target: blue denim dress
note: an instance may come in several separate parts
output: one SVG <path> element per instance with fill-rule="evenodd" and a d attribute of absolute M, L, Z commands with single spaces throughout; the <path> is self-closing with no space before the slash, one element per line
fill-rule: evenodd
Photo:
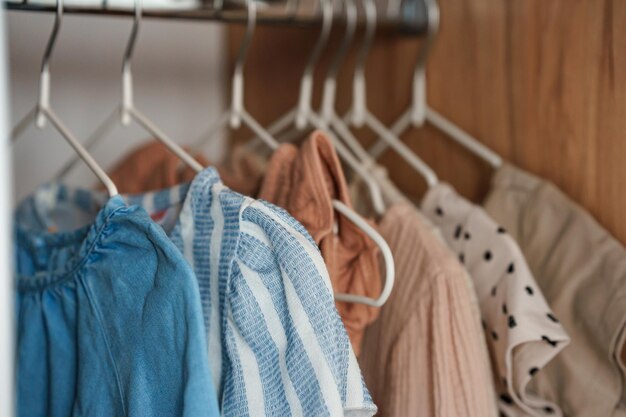
<path fill-rule="evenodd" d="M 17 407 L 19 417 L 118 416 L 219 416 L 217 402 L 209 368 L 200 298 L 195 277 L 187 262 L 158 225 L 154 224 L 142 208 L 127 207 L 120 196 L 109 199 L 91 224 L 71 232 L 39 232 L 19 223 L 17 229 Z"/>

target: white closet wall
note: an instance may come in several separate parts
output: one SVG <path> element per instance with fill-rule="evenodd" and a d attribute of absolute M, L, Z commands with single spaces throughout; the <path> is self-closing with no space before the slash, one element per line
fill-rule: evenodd
<path fill-rule="evenodd" d="M 206 22 L 171 21 L 143 18 L 132 66 L 135 83 L 135 100 L 138 106 L 178 143 L 190 143 L 208 127 L 211 121 L 220 114 L 225 104 L 226 62 L 224 43 L 225 24 Z M 121 100 L 121 63 L 132 21 L 128 18 L 76 16 L 66 15 L 64 19 L 51 65 L 52 81 L 51 102 L 53 107 L 74 133 L 83 141 Z M 54 18 L 53 14 L 7 12 L 10 63 L 11 119 L 14 124 L 33 106 L 37 98 L 39 70 L 42 56 Z M 39 184 L 48 180 L 71 156 L 72 150 L 51 126 L 39 131 L 34 125 L 26 130 L 20 140 L 13 148 L 13 161 L 16 201 L 28 194 Z M 94 158 L 107 168 L 147 136 L 141 128 L 134 124 L 127 128 L 116 127 L 93 151 Z M 69 183 L 90 186 L 98 181 L 81 163 L 68 178 Z M 212 160 L 220 160 L 224 142 L 218 139 L 205 147 L 205 154 Z"/>
<path fill-rule="evenodd" d="M 14 370 L 13 336 L 14 332 L 13 314 L 14 284 L 12 279 L 13 269 L 13 249 L 12 244 L 10 203 L 12 192 L 10 185 L 10 176 L 11 163 L 8 152 L 8 139 L 7 100 L 8 96 L 6 74 L 6 47 L 5 40 L 1 35 L 6 29 L 4 11 L 0 10 L 0 416 L 13 416 L 13 402 L 14 386 L 13 382 Z"/>

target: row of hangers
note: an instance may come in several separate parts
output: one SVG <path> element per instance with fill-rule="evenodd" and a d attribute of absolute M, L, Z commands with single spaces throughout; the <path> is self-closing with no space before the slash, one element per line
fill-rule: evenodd
<path fill-rule="evenodd" d="M 425 0 L 428 22 L 426 45 L 420 54 L 413 77 L 413 97 L 411 105 L 389 129 L 366 106 L 366 90 L 365 63 L 376 32 L 377 12 L 374 0 L 363 0 L 365 16 L 365 34 L 358 57 L 353 80 L 353 95 L 351 108 L 342 118 L 335 111 L 336 77 L 356 32 L 357 10 L 354 0 L 342 0 L 346 23 L 343 37 L 323 84 L 322 104 L 319 112 L 315 112 L 312 105 L 313 72 L 328 40 L 333 20 L 333 0 L 320 0 L 322 19 L 320 34 L 311 52 L 301 79 L 298 103 L 266 129 L 244 108 L 244 66 L 256 25 L 256 4 L 254 0 L 246 0 L 247 14 L 246 32 L 235 63 L 232 81 L 232 93 L 230 106 L 194 144 L 197 149 L 227 125 L 234 130 L 246 125 L 256 137 L 251 146 L 262 144 L 275 151 L 279 146 L 278 135 L 283 140 L 294 140 L 305 128 L 322 129 L 329 135 L 341 159 L 367 184 L 374 208 L 378 214 L 384 214 L 385 208 L 382 191 L 375 180 L 369 173 L 368 168 L 387 147 L 391 147 L 423 177 L 430 188 L 438 183 L 436 173 L 400 140 L 399 135 L 411 126 L 420 127 L 427 121 L 494 167 L 498 167 L 503 162 L 499 156 L 427 105 L 426 99 L 425 68 L 428 53 L 437 34 L 439 23 L 439 11 L 436 0 Z M 128 126 L 133 120 L 196 172 L 200 172 L 204 167 L 137 108 L 133 100 L 132 59 L 142 17 L 142 0 L 134 0 L 133 25 L 124 55 L 122 69 L 122 99 L 112 112 L 98 127 L 83 145 L 56 114 L 50 104 L 50 62 L 63 16 L 63 0 L 57 0 L 55 20 L 42 61 L 38 100 L 34 107 L 13 127 L 12 136 L 14 143 L 34 120 L 36 127 L 43 128 L 48 121 L 77 153 L 57 174 L 56 179 L 62 179 L 81 159 L 104 185 L 110 197 L 118 194 L 117 187 L 88 151 L 94 146 L 118 123 Z M 386 302 L 393 288 L 395 271 L 392 253 L 382 236 L 355 211 L 336 199 L 333 203 L 334 208 L 364 232 L 380 249 L 384 263 L 385 281 L 381 294 L 376 298 L 340 293 L 334 294 L 337 300 L 379 307 Z M 366 126 L 381 138 L 368 152 L 351 132 L 350 128 Z M 214 8 L 222 11 L 223 1 L 215 0 Z M 295 10 L 289 2 L 287 9 Z"/>

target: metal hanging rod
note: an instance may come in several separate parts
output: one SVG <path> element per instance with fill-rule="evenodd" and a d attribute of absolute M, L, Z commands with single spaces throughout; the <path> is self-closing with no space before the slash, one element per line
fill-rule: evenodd
<path fill-rule="evenodd" d="M 147 18 L 180 19 L 205 21 L 210 20 L 241 24 L 246 22 L 247 17 L 245 2 L 225 0 L 222 11 L 215 10 L 212 6 L 212 2 L 199 4 L 191 1 L 171 0 L 169 3 L 163 0 L 144 0 L 143 16 Z M 423 0 L 387 0 L 380 7 L 386 7 L 386 13 L 380 13 L 378 26 L 387 31 L 399 32 L 410 35 L 421 35 L 426 33 L 427 26 L 426 11 Z M 311 8 L 309 0 L 300 0 L 295 6 L 292 0 L 288 0 L 288 4 L 281 2 L 260 2 L 257 23 L 267 25 L 309 26 L 321 24 L 322 15 Z M 116 0 L 70 0 L 65 2 L 64 10 L 65 14 L 116 16 L 132 16 L 133 12 L 132 1 Z M 55 2 L 48 0 L 3 0 L 6 9 L 18 11 L 41 12 L 55 12 Z M 345 17 L 340 10 L 335 10 L 335 19 L 339 22 Z"/>

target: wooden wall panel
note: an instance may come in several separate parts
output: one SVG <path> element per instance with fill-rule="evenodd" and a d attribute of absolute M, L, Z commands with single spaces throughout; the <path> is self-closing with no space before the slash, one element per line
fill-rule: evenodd
<path fill-rule="evenodd" d="M 428 63 L 428 93 L 430 105 L 502 155 L 506 160 L 550 180 L 587 209 L 622 242 L 626 243 L 626 223 L 622 219 L 626 211 L 626 138 L 626 2 L 619 0 L 440 0 L 442 23 L 439 37 Z M 316 34 L 314 30 L 282 28 L 258 28 L 246 71 L 246 103 L 249 111 L 266 124 L 295 103 L 299 76 Z M 383 34 L 379 36 L 368 60 L 368 96 L 370 107 L 383 121 L 391 123 L 409 104 L 411 75 L 420 40 Z M 406 133 L 402 138 L 431 165 L 442 179 L 451 183 L 471 200 L 480 201 L 488 188 L 491 171 L 486 165 L 429 126 Z M 424 192 L 425 185 L 398 156 L 389 151 L 381 160 L 388 168 L 392 177 L 407 193 L 418 196 Z M 340 77 L 340 108 L 345 109 L 350 99 L 350 79 L 354 55 L 354 50 Z M 232 27 L 229 45 L 233 57 L 241 39 L 241 28 Z M 319 80 L 330 59 L 326 55 L 317 72 Z M 341 29 L 334 28 L 331 45 L 336 45 Z M 360 135 L 365 143 L 371 143 L 372 136 L 366 132 Z"/>

